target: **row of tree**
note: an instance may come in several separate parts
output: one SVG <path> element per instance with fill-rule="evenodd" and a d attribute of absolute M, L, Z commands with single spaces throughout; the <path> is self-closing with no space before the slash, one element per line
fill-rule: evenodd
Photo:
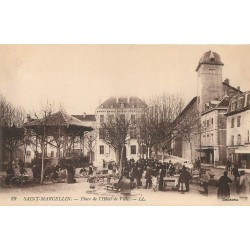
<path fill-rule="evenodd" d="M 197 133 L 198 129 L 200 116 L 197 109 L 187 114 L 183 113 L 184 103 L 183 98 L 179 95 L 162 94 L 162 95 L 156 97 L 149 100 L 137 118 L 135 123 L 130 120 L 118 110 L 115 115 L 109 115 L 105 122 L 101 123 L 101 128 L 104 134 L 102 135 L 103 141 L 115 151 L 117 162 L 120 166 L 123 160 L 123 150 L 125 145 L 127 144 L 131 137 L 131 131 L 136 139 L 141 148 L 145 146 L 147 150 L 146 155 L 147 158 L 151 158 L 153 150 L 156 154 L 160 150 L 164 158 L 164 151 L 171 149 L 171 144 L 178 136 L 189 142 L 191 147 L 193 136 Z"/>
<path fill-rule="evenodd" d="M 23 125 L 25 121 L 25 111 L 20 107 L 16 107 L 14 106 L 9 102 L 1 95 L 0 96 L 0 162 L 2 165 L 4 157 L 7 153 L 7 157 L 8 157 L 10 162 L 12 162 L 13 158 L 13 153 L 23 145 L 27 143 L 27 139 Z"/>
<path fill-rule="evenodd" d="M 164 152 L 170 149 L 173 142 L 178 136 L 189 142 L 192 148 L 192 137 L 197 133 L 200 122 L 200 117 L 198 112 L 195 108 L 192 112 L 187 113 L 183 112 L 184 102 L 181 96 L 173 94 L 163 94 L 149 100 L 141 110 L 140 115 L 133 121 L 129 120 L 118 108 L 116 113 L 108 116 L 105 122 L 101 123 L 101 128 L 103 141 L 115 151 L 117 163 L 121 165 L 124 153 L 123 154 L 124 146 L 127 144 L 131 137 L 136 138 L 140 148 L 146 148 L 146 154 L 149 159 L 152 155 L 153 150 L 156 154 L 159 150 L 164 158 Z M 30 127 L 25 125 L 26 114 L 23 109 L 15 107 L 6 101 L 4 97 L 0 95 L 0 136 L 2 148 L 0 151 L 3 152 L 3 149 L 9 153 L 10 164 L 13 159 L 13 155 L 14 151 L 22 146 L 26 154 L 26 149 L 28 145 L 37 153 L 38 150 L 42 152 L 42 162 L 44 162 L 45 152 L 48 145 L 55 147 L 57 150 L 57 156 L 61 159 L 61 150 L 65 155 L 65 152 L 71 152 L 74 147 L 75 143 L 82 143 L 82 146 L 87 148 L 91 154 L 94 149 L 98 132 L 96 131 L 85 133 L 81 133 L 75 129 L 70 130 L 62 126 L 60 118 L 56 116 L 51 105 L 48 102 L 42 106 L 40 112 L 33 112 L 32 116 L 37 126 Z M 53 126 L 48 126 L 50 121 L 53 115 Z M 4 155 L 1 155 L 1 161 Z M 43 172 L 44 166 L 41 167 Z"/>
<path fill-rule="evenodd" d="M 57 156 L 59 159 L 70 155 L 73 156 L 74 144 L 81 143 L 82 147 L 86 147 L 91 151 L 93 151 L 94 143 L 93 144 L 94 136 L 89 133 L 84 133 L 81 127 L 75 127 L 65 126 L 61 118 L 67 114 L 64 111 L 54 112 L 53 106 L 47 102 L 41 105 L 41 109 L 37 112 L 34 111 L 28 116 L 22 108 L 17 108 L 10 103 L 0 94 L 0 157 L 1 169 L 5 162 L 12 165 L 15 153 L 20 150 L 19 158 L 22 156 L 21 160 L 25 161 L 28 145 L 30 150 L 33 150 L 36 156 L 41 158 L 42 168 L 42 172 L 41 177 L 43 177 L 44 165 L 44 159 L 47 155 L 46 153 L 48 145 L 54 147 L 57 151 Z M 64 117 L 66 121 L 72 117 Z"/>

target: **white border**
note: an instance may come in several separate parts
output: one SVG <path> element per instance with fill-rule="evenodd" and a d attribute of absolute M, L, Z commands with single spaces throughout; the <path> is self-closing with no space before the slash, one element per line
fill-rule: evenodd
<path fill-rule="evenodd" d="M 57 43 L 62 44 L 75 43 L 94 43 L 103 44 L 107 43 L 172 44 L 249 44 L 249 9 L 246 1 L 197 1 L 193 0 L 185 1 L 176 0 L 172 1 L 133 1 L 129 0 L 123 1 L 111 0 L 101 1 L 56 1 L 10 1 L 0 2 L 0 43 Z M 247 208 L 225 207 L 91 207 L 17 207 L 13 208 L 1 207 L 1 224 L 0 231 L 2 248 L 43 249 L 132 249 L 165 249 L 170 248 L 215 249 L 234 249 L 247 246 L 249 222 Z"/>

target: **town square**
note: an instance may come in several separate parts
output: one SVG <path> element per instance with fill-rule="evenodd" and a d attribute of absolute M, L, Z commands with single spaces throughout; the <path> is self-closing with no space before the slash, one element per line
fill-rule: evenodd
<path fill-rule="evenodd" d="M 226 205 L 249 205 L 250 159 L 250 96 L 249 83 L 250 77 L 246 69 L 250 61 L 244 57 L 250 50 L 250 46 L 216 45 L 212 46 L 200 45 L 1 45 L 0 50 L 6 57 L 5 63 L 0 72 L 0 204 L 45 205 L 49 202 L 55 205 Z"/>

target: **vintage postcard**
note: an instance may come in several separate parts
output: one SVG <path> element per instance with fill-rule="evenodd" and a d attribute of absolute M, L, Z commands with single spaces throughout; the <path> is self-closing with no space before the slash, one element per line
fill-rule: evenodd
<path fill-rule="evenodd" d="M 58 205 L 86 206 L 90 205 L 109 206 L 197 205 L 202 206 L 231 206 L 250 205 L 249 189 L 250 175 L 250 45 L 137 45 L 0 45 L 0 205 L 27 205 L 31 206 Z"/>

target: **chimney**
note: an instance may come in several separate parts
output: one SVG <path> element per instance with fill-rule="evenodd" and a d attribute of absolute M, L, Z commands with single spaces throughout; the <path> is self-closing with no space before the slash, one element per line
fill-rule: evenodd
<path fill-rule="evenodd" d="M 237 88 L 240 92 L 240 86 L 239 86 Z"/>
<path fill-rule="evenodd" d="M 229 79 L 227 77 L 224 81 L 225 84 L 229 85 Z"/>
<path fill-rule="evenodd" d="M 83 118 L 86 118 L 86 113 L 84 112 L 83 114 Z"/>

